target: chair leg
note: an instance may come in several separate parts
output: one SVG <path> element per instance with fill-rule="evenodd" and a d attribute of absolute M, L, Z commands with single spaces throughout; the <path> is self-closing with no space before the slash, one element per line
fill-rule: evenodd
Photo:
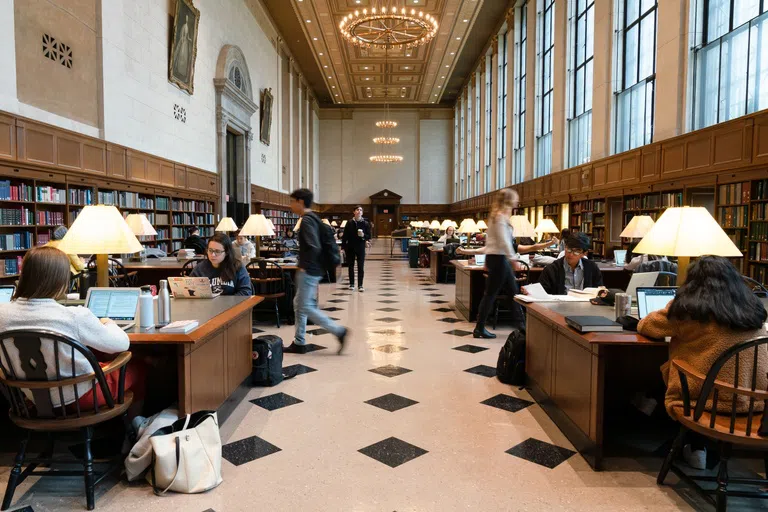
<path fill-rule="evenodd" d="M 281 326 L 280 319 L 279 307 L 278 302 L 279 302 L 276 298 L 275 303 L 276 323 L 278 330 Z"/>
<path fill-rule="evenodd" d="M 95 507 L 94 493 L 95 481 L 91 443 L 93 435 L 93 427 L 86 427 L 82 430 L 84 438 L 84 446 L 85 459 L 83 463 L 84 469 L 84 474 L 87 508 L 89 510 L 93 510 Z"/>
<path fill-rule="evenodd" d="M 768 454 L 765 454 L 764 457 L 765 475 L 766 473 L 765 479 L 768 480 Z"/>
<path fill-rule="evenodd" d="M 664 461 L 657 477 L 657 485 L 663 485 L 665 479 L 672 466 L 674 460 L 683 448 L 683 444 L 687 430 L 686 428 L 681 426 L 678 434 L 673 443 L 673 444 Z"/>
<path fill-rule="evenodd" d="M 728 473 L 728 461 L 731 455 L 732 445 L 728 443 L 721 443 L 720 448 L 720 466 L 717 477 L 716 504 L 716 512 L 725 512 L 727 509 L 727 495 Z"/>
<path fill-rule="evenodd" d="M 26 437 L 21 441 L 19 450 L 15 458 L 14 466 L 10 474 L 3 500 L 1 510 L 7 510 L 10 506 L 21 475 L 22 466 L 25 459 L 27 445 L 30 438 L 29 432 Z"/>

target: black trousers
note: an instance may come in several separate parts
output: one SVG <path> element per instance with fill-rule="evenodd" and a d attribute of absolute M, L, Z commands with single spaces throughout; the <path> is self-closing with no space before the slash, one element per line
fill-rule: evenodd
<path fill-rule="evenodd" d="M 354 287 L 355 279 L 355 274 L 354 270 L 355 260 L 357 260 L 358 272 L 358 287 L 363 287 L 364 275 L 365 249 L 365 244 L 357 246 L 347 245 L 345 252 L 346 252 L 347 263 L 349 268 L 349 286 Z"/>
<path fill-rule="evenodd" d="M 484 295 L 480 303 L 477 322 L 477 327 L 484 327 L 485 323 L 493 308 L 497 295 L 503 291 L 509 298 L 513 322 L 515 326 L 525 326 L 525 316 L 522 306 L 514 301 L 514 295 L 519 294 L 519 287 L 516 280 L 514 271 L 508 259 L 502 255 L 489 254 L 486 258 L 486 267 L 488 271 L 488 276 Z"/>

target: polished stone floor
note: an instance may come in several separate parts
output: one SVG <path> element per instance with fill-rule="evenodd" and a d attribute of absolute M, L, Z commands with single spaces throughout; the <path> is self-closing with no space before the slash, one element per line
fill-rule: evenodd
<path fill-rule="evenodd" d="M 347 349 L 339 357 L 335 337 L 316 328 L 308 339 L 317 349 L 305 355 L 286 354 L 283 365 L 299 375 L 272 388 L 253 388 L 222 427 L 224 483 L 206 494 L 157 497 L 146 483 L 129 484 L 115 478 L 98 486 L 98 511 L 373 511 L 382 512 L 475 510 L 480 511 L 627 511 L 710 510 L 681 485 L 658 487 L 655 482 L 660 458 L 611 460 L 610 471 L 594 472 L 526 391 L 500 383 L 494 376 L 498 351 L 508 330 L 498 329 L 499 340 L 473 340 L 472 325 L 459 320 L 453 310 L 454 285 L 427 284 L 428 269 L 409 269 L 404 259 L 389 260 L 389 240 L 375 243 L 368 265 L 364 293 L 348 290 L 343 283 L 321 286 L 320 304 L 352 332 Z M 81 479 L 45 480 L 30 478 L 18 491 L 11 510 L 55 511 L 84 509 Z M 280 335 L 287 345 L 292 340 L 292 325 L 278 329 L 265 324 L 258 326 L 266 333 Z M 4 489 L 9 467 L 0 467 L 0 488 Z"/>

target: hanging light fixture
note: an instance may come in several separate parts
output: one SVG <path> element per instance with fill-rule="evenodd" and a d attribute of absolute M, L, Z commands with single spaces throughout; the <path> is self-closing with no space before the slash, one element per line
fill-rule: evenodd
<path fill-rule="evenodd" d="M 392 136 L 391 129 L 397 126 L 397 122 L 390 119 L 390 113 L 388 101 L 388 82 L 387 78 L 388 66 L 388 50 L 389 46 L 385 46 L 384 86 L 385 108 L 385 116 L 383 120 L 376 122 L 376 126 L 382 130 L 382 134 L 372 139 L 377 148 L 390 147 L 400 143 L 400 138 Z M 368 158 L 374 163 L 399 163 L 403 161 L 403 157 L 400 155 L 385 153 L 383 149 L 379 149 L 377 153 Z"/>
<path fill-rule="evenodd" d="M 432 40 L 436 34 L 439 27 L 437 20 L 432 16 L 423 12 L 396 5 L 404 3 L 396 0 L 381 0 L 375 3 L 375 7 L 357 10 L 343 18 L 339 25 L 341 35 L 351 44 L 366 48 L 377 47 L 401 46 L 408 49 L 423 45 Z"/>

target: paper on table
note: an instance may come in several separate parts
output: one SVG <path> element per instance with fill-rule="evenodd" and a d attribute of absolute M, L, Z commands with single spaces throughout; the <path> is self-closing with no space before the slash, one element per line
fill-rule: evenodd
<path fill-rule="evenodd" d="M 556 295 L 549 295 L 540 283 L 533 283 L 525 286 L 526 295 L 516 295 L 515 298 L 517 298 L 524 302 L 532 303 L 537 302 L 589 302 L 589 296 L 585 295 L 578 296 Z"/>
<path fill-rule="evenodd" d="M 602 291 L 606 287 L 589 287 L 582 290 L 574 289 L 569 290 L 567 295 L 571 296 L 583 298 L 585 297 L 590 298 L 595 298 L 601 289 Z"/>
<path fill-rule="evenodd" d="M 528 297 L 533 298 L 539 298 L 543 299 L 551 297 L 545 290 L 540 283 L 531 283 L 533 284 L 526 285 L 525 288 Z"/>

